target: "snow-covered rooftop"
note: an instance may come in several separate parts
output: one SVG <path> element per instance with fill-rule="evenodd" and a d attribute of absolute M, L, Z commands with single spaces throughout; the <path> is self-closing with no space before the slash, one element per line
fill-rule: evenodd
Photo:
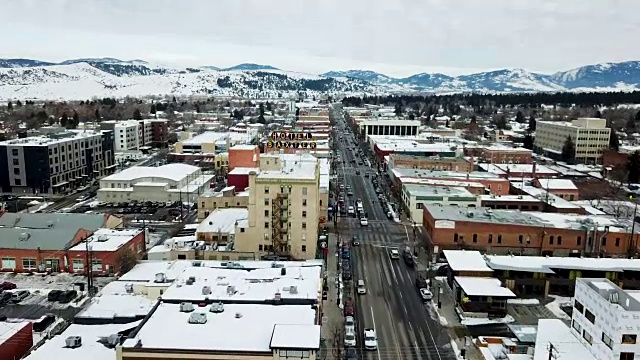
<path fill-rule="evenodd" d="M 194 313 L 181 312 L 179 304 L 161 303 L 139 330 L 135 338 L 126 340 L 123 345 L 124 348 L 133 348 L 139 340 L 142 346 L 136 348 L 195 350 L 230 352 L 271 352 L 272 342 L 275 326 L 282 324 L 298 324 L 308 326 L 302 331 L 297 327 L 283 327 L 275 340 L 288 347 L 302 348 L 312 345 L 310 335 L 318 333 L 317 343 L 319 346 L 319 325 L 315 325 L 316 311 L 309 305 L 282 305 L 224 304 L 222 313 L 209 312 L 211 306 L 197 307 Z M 187 321 L 195 312 L 206 314 L 206 324 L 191 324 Z M 318 328 L 315 332 L 310 331 L 311 326 Z M 284 332 L 288 332 L 287 339 L 283 340 Z"/>
<path fill-rule="evenodd" d="M 208 217 L 203 220 L 197 228 L 196 232 L 201 233 L 215 233 L 219 232 L 223 234 L 235 234 L 235 227 L 237 222 L 248 219 L 249 213 L 247 208 L 220 208 L 214 210 Z"/>
<path fill-rule="evenodd" d="M 271 348 L 280 348 L 284 349 L 288 348 L 297 349 L 318 349 L 320 345 L 320 326 L 313 324 L 275 324 L 271 342 Z"/>
<path fill-rule="evenodd" d="M 314 301 L 318 298 L 321 287 L 321 267 L 303 267 L 285 268 L 286 274 L 282 274 L 282 268 L 263 268 L 250 271 L 236 268 L 219 268 L 197 267 L 192 266 L 185 269 L 169 288 L 162 295 L 163 300 L 199 301 L 205 298 L 222 301 L 262 302 L 273 300 L 278 292 L 282 299 L 298 299 Z M 203 294 L 203 289 L 206 285 L 210 288 L 210 294 Z M 191 285 L 187 285 L 186 281 L 191 277 L 196 281 Z"/>
<path fill-rule="evenodd" d="M 248 133 L 228 132 L 204 132 L 204 133 L 194 136 L 189 139 L 182 141 L 182 145 L 201 145 L 204 143 L 213 143 L 226 142 L 227 136 L 232 145 L 238 143 L 247 143 L 251 141 L 252 135 Z"/>
<path fill-rule="evenodd" d="M 476 196 L 463 187 L 440 186 L 408 184 L 403 186 L 404 190 L 411 196 L 421 197 L 422 196 L 436 196 L 459 197 L 464 197 L 475 198 Z"/>
<path fill-rule="evenodd" d="M 286 179 L 309 180 L 315 180 L 315 176 L 316 164 L 308 162 L 287 161 L 282 163 L 282 166 L 280 170 L 263 170 L 257 175 L 256 179 L 261 180 Z"/>
<path fill-rule="evenodd" d="M 97 318 L 104 319 L 145 317 L 157 302 L 142 295 L 127 292 L 126 287 L 127 282 L 123 281 L 113 281 L 105 286 L 96 296 L 91 299 L 88 306 L 75 317 L 80 318 Z"/>
<path fill-rule="evenodd" d="M 2 321 L 0 324 L 0 345 L 7 341 L 17 341 L 17 339 L 11 339 L 15 334 L 29 324 L 29 321 L 12 322 Z"/>
<path fill-rule="evenodd" d="M 576 185 L 572 181 L 568 179 L 556 179 L 542 178 L 537 180 L 539 183 L 541 188 L 551 190 L 573 190 L 577 191 L 578 189 Z"/>
<path fill-rule="evenodd" d="M 568 257 L 556 257 L 501 255 L 486 255 L 486 264 L 491 268 L 497 270 L 508 270 L 528 272 L 553 273 L 553 269 L 591 270 L 594 271 L 615 271 L 620 272 L 625 270 L 636 271 L 640 271 L 640 263 L 637 259 L 615 258 L 590 258 Z"/>
<path fill-rule="evenodd" d="M 471 250 L 444 250 L 443 252 L 447 260 L 449 266 L 451 270 L 456 271 L 487 272 L 494 272 L 491 268 L 487 266 L 484 258 L 479 251 Z"/>
<path fill-rule="evenodd" d="M 550 169 L 544 165 L 534 164 L 498 164 L 478 163 L 477 166 L 481 169 L 488 172 L 495 174 L 502 175 L 506 175 L 508 171 L 511 174 L 533 174 L 535 169 L 535 173 L 539 175 L 557 175 L 558 172 Z"/>
<path fill-rule="evenodd" d="M 87 239 L 93 251 L 101 251 L 110 252 L 115 251 L 126 244 L 144 231 L 140 229 L 125 229 L 121 230 L 113 229 L 107 229 L 103 228 L 97 230 Z M 86 244 L 83 242 L 69 249 L 71 251 L 86 251 Z"/>
<path fill-rule="evenodd" d="M 481 201 L 499 201 L 520 202 L 537 202 L 541 201 L 537 198 L 529 195 L 493 195 L 479 195 Z"/>
<path fill-rule="evenodd" d="M 441 171 L 436 170 L 401 168 L 394 168 L 392 171 L 394 176 L 398 178 L 415 178 L 448 179 L 457 179 L 471 181 L 477 180 L 500 179 L 498 175 L 491 173 L 475 171 L 469 172 Z"/>
<path fill-rule="evenodd" d="M 63 333 L 53 337 L 38 348 L 25 358 L 27 360 L 49 360 L 54 359 L 77 360 L 112 360 L 116 358 L 116 350 L 107 347 L 98 341 L 102 339 L 114 334 L 132 329 L 138 326 L 140 322 L 139 321 L 125 324 L 92 325 L 83 325 L 73 324 L 66 329 Z M 82 346 L 78 348 L 66 348 L 65 340 L 71 336 L 81 336 Z"/>
<path fill-rule="evenodd" d="M 175 181 L 179 181 L 201 169 L 199 167 L 180 163 L 172 163 L 156 167 L 136 166 L 131 167 L 114 174 L 108 176 L 102 179 L 104 181 L 130 181 L 148 178 L 149 179 L 167 179 Z"/>
<path fill-rule="evenodd" d="M 252 171 L 257 173 L 261 172 L 259 168 L 249 167 L 236 167 L 227 174 L 230 175 L 247 175 Z"/>
<path fill-rule="evenodd" d="M 553 344 L 555 349 L 553 359 L 558 360 L 573 360 L 577 359 L 584 360 L 597 360 L 580 340 L 574 334 L 566 324 L 561 319 L 538 319 L 538 328 L 535 345 L 534 360 L 549 360 L 549 346 Z"/>
<path fill-rule="evenodd" d="M 496 278 L 474 277 L 456 276 L 455 281 L 467 296 L 480 296 L 503 297 L 517 297 L 510 289 L 503 287 L 500 280 Z"/>
<path fill-rule="evenodd" d="M 581 207 L 574 204 L 569 201 L 564 199 L 545 190 L 541 188 L 533 187 L 535 186 L 524 185 L 519 181 L 512 181 L 511 186 L 517 189 L 521 190 L 525 193 L 538 199 L 556 208 L 569 209 L 578 209 Z"/>

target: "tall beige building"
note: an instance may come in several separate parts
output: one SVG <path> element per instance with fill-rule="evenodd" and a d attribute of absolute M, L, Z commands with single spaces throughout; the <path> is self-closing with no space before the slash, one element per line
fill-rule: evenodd
<path fill-rule="evenodd" d="M 603 151 L 609 147 L 609 141 L 611 133 L 611 129 L 606 127 L 606 120 L 597 118 L 581 118 L 568 122 L 538 121 L 536 127 L 536 133 L 534 145 L 537 151 L 554 158 L 558 158 L 566 141 L 569 135 L 575 144 L 575 160 L 577 163 L 596 164 L 601 163 Z"/>
<path fill-rule="evenodd" d="M 318 223 L 321 197 L 320 190 L 320 165 L 318 161 L 298 161 L 293 157 L 281 157 L 277 155 L 263 155 L 260 159 L 260 169 L 249 173 L 249 197 L 248 202 L 249 218 L 245 228 L 235 228 L 235 250 L 243 252 L 257 252 L 263 255 L 289 256 L 293 259 L 315 259 L 318 235 Z"/>

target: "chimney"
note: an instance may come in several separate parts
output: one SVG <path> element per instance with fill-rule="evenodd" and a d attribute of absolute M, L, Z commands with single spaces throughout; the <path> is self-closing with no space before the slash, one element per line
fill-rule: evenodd
<path fill-rule="evenodd" d="M 534 178 L 535 180 L 536 176 L 536 164 L 537 166 L 536 162 L 533 162 L 532 171 L 532 178 Z"/>
<path fill-rule="evenodd" d="M 468 173 L 472 171 L 473 171 L 474 167 L 474 157 L 475 156 L 471 155 L 470 160 L 470 165 Z M 467 177 L 468 179 L 468 176 Z"/>

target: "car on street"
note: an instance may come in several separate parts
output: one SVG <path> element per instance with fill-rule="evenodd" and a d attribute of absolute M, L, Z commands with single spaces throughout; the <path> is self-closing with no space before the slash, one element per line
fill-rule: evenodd
<path fill-rule="evenodd" d="M 355 314 L 355 310 L 353 301 L 351 299 L 347 299 L 344 304 L 344 315 L 347 316 L 354 316 Z"/>
<path fill-rule="evenodd" d="M 365 328 L 364 331 L 364 345 L 366 350 L 376 350 L 377 348 L 377 338 L 375 329 L 371 328 Z"/>
<path fill-rule="evenodd" d="M 360 217 L 360 225 L 363 226 L 368 226 L 368 219 L 366 217 L 362 217 L 361 219 Z"/>
<path fill-rule="evenodd" d="M 360 244 L 359 240 L 354 236 L 352 238 L 352 242 L 351 242 L 353 246 L 359 246 Z"/>
<path fill-rule="evenodd" d="M 47 298 L 49 302 L 57 301 L 60 296 L 63 292 L 64 291 L 60 290 L 54 289 L 55 290 L 51 290 L 47 295 Z"/>
<path fill-rule="evenodd" d="M 345 332 L 344 343 L 345 347 L 356 347 L 357 343 L 356 339 L 356 335 L 355 332 L 347 332 L 346 334 Z"/>
<path fill-rule="evenodd" d="M 359 359 L 357 350 L 356 349 L 352 347 L 348 347 L 345 352 L 345 360 L 357 360 Z"/>
<path fill-rule="evenodd" d="M 12 302 L 17 303 L 18 303 L 27 298 L 31 295 L 29 291 L 27 290 L 21 290 L 13 292 L 11 299 Z"/>
<path fill-rule="evenodd" d="M 394 249 L 390 249 L 389 255 L 390 253 L 390 258 L 396 260 L 400 258 L 399 250 L 396 248 L 392 248 Z"/>
<path fill-rule="evenodd" d="M 420 288 L 419 290 L 421 298 L 422 296 L 423 301 L 429 301 L 433 299 L 433 295 L 429 289 L 425 288 Z"/>
<path fill-rule="evenodd" d="M 12 290 L 17 288 L 17 285 L 14 283 L 9 282 L 5 281 L 5 282 L 0 283 L 0 290 Z"/>
<path fill-rule="evenodd" d="M 355 332 L 355 320 L 354 316 L 346 316 L 344 321 L 345 327 L 345 333 L 352 332 L 356 333 Z"/>
<path fill-rule="evenodd" d="M 357 283 L 357 291 L 358 295 L 363 295 L 367 293 L 366 286 L 364 280 L 360 279 Z"/>
<path fill-rule="evenodd" d="M 72 301 L 77 295 L 77 291 L 75 290 L 68 290 L 64 292 L 58 297 L 58 301 L 61 303 L 68 303 Z"/>
<path fill-rule="evenodd" d="M 404 252 L 406 253 L 403 253 L 403 259 L 407 267 L 413 268 L 415 265 L 415 261 L 412 255 L 413 254 L 408 253 Z"/>
<path fill-rule="evenodd" d="M 347 194 L 348 197 L 352 197 L 353 196 L 353 192 L 352 191 L 348 191 Z"/>

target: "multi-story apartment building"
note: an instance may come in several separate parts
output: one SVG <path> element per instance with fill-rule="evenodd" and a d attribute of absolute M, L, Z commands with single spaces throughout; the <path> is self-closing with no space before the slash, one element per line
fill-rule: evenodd
<path fill-rule="evenodd" d="M 248 201 L 249 217 L 246 228 L 235 229 L 235 250 L 244 252 L 251 251 L 266 255 L 286 256 L 295 259 L 312 259 L 316 257 L 320 207 L 326 205 L 321 204 L 320 183 L 320 162 L 296 161 L 288 158 L 284 160 L 277 156 L 262 156 L 260 160 L 260 169 L 249 173 L 249 197 Z"/>
<path fill-rule="evenodd" d="M 640 294 L 636 291 L 624 291 L 608 279 L 599 279 L 579 278 L 576 283 L 572 316 L 571 331 L 596 359 L 607 360 L 634 360 L 640 355 L 640 326 Z"/>
<path fill-rule="evenodd" d="M 608 149 L 611 129 L 606 127 L 606 119 L 592 118 L 581 118 L 568 122 L 537 121 L 536 134 L 534 145 L 536 150 L 541 152 L 550 157 L 559 158 L 562 153 L 563 146 L 569 136 L 575 145 L 575 161 L 579 163 L 601 163 L 604 149 Z"/>
<path fill-rule="evenodd" d="M 4 192 L 31 193 L 63 193 L 86 184 L 92 180 L 112 173 L 115 168 L 113 131 L 65 131 L 44 136 L 22 138 L 0 142 L 0 185 Z"/>
<path fill-rule="evenodd" d="M 114 140 L 115 150 L 119 152 L 126 151 L 139 150 L 141 147 L 146 146 L 151 143 L 151 125 L 147 126 L 144 125 L 144 121 L 130 120 L 114 121 L 105 121 L 100 124 L 101 128 L 111 130 L 114 132 Z"/>

